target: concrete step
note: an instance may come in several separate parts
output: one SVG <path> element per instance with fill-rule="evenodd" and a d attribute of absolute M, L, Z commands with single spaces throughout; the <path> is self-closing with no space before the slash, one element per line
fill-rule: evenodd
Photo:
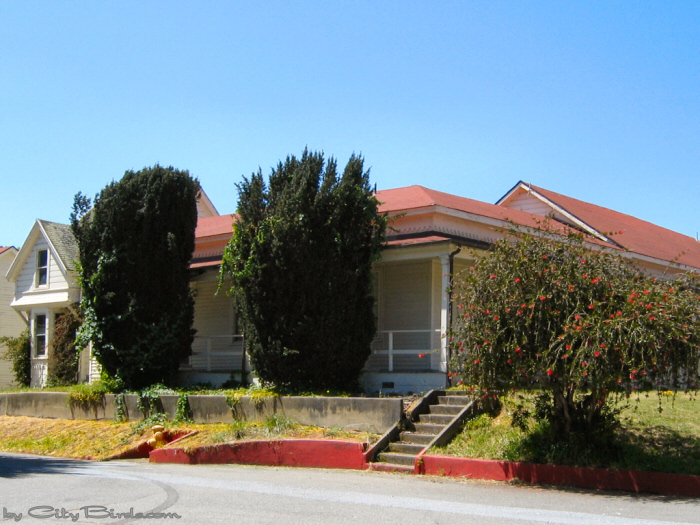
<path fill-rule="evenodd" d="M 450 423 L 454 419 L 454 415 L 430 414 L 420 414 L 420 423 L 435 424 L 444 426 Z"/>
<path fill-rule="evenodd" d="M 435 437 L 435 435 L 427 434 L 423 434 L 412 432 L 402 432 L 400 435 L 400 440 L 404 442 L 411 443 L 426 445 L 430 443 Z"/>
<path fill-rule="evenodd" d="M 436 424 L 420 423 L 415 423 L 414 425 L 416 433 L 423 434 L 429 434 L 436 435 L 443 429 L 445 425 Z"/>
<path fill-rule="evenodd" d="M 395 465 L 400 465 L 413 466 L 415 462 L 416 455 L 406 454 L 395 452 L 383 452 L 378 455 L 379 462 L 387 463 Z"/>
<path fill-rule="evenodd" d="M 405 454 L 414 455 L 414 456 L 418 454 L 425 448 L 425 444 L 418 444 L 403 442 L 392 442 L 389 447 L 389 452 L 395 452 Z"/>
<path fill-rule="evenodd" d="M 458 395 L 447 395 L 445 396 L 438 396 L 438 401 L 440 405 L 460 405 L 464 406 L 469 404 L 473 399 L 470 397 Z"/>
<path fill-rule="evenodd" d="M 460 413 L 463 409 L 465 405 L 436 405 L 430 405 L 430 414 L 447 415 L 456 415 Z"/>
<path fill-rule="evenodd" d="M 409 473 L 413 473 L 414 469 L 414 465 L 400 465 L 385 463 L 376 462 L 374 463 L 370 463 L 370 469 L 376 471 L 388 472 Z"/>

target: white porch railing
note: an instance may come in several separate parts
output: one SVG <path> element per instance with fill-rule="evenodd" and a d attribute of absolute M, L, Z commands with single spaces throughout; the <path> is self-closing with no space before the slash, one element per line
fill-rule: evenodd
<path fill-rule="evenodd" d="M 198 370 L 206 370 L 207 372 L 218 371 L 224 371 L 243 370 L 244 365 L 243 344 L 243 335 L 209 335 L 207 336 L 195 336 L 192 346 L 192 353 L 188 361 L 189 366 L 193 369 Z"/>
<path fill-rule="evenodd" d="M 427 330 L 402 330 L 378 331 L 372 344 L 372 355 L 388 355 L 388 372 L 394 372 L 394 355 L 417 355 L 424 354 L 426 360 L 427 368 L 430 368 L 430 355 L 435 351 L 440 351 L 440 343 L 434 349 L 433 334 L 440 334 L 441 329 L 431 329 Z M 396 347 L 397 339 L 404 339 L 398 344 L 399 348 Z M 386 338 L 386 345 L 382 344 Z M 421 335 L 428 336 L 422 339 Z"/>

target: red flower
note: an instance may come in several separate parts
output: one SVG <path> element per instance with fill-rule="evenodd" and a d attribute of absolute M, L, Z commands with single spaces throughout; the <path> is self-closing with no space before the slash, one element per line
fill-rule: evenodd
<path fill-rule="evenodd" d="M 566 359 L 565 360 L 568 358 L 568 354 L 564 354 L 562 357 L 562 359 Z"/>
<path fill-rule="evenodd" d="M 595 353 L 594 351 L 594 356 L 597 357 L 599 357 L 601 353 L 599 352 L 601 351 L 596 351 Z"/>
<path fill-rule="evenodd" d="M 496 315 L 492 318 L 495 318 L 493 319 L 497 321 L 499 320 L 499 316 L 497 315 Z"/>
<path fill-rule="evenodd" d="M 520 282 L 520 278 L 516 278 L 515 281 L 516 283 Z"/>
<path fill-rule="evenodd" d="M 546 296 L 540 296 L 540 300 L 543 301 L 546 299 Z"/>
<path fill-rule="evenodd" d="M 577 314 L 576 316 L 575 314 L 575 320 L 579 320 L 581 317 L 581 316 Z"/>
<path fill-rule="evenodd" d="M 589 366 L 587 365 L 589 364 L 585 361 L 581 364 L 585 367 Z"/>
<path fill-rule="evenodd" d="M 494 279 L 496 276 L 495 274 L 491 274 L 490 277 L 490 279 Z"/>
<path fill-rule="evenodd" d="M 601 348 L 605 348 L 605 344 L 603 343 L 601 343 L 600 346 Z"/>
<path fill-rule="evenodd" d="M 571 345 L 566 345 L 566 350 L 570 350 L 571 349 Z"/>
<path fill-rule="evenodd" d="M 476 365 L 480 363 L 480 360 L 479 359 L 475 359 L 474 362 L 475 366 Z"/>
<path fill-rule="evenodd" d="M 590 309 L 594 309 L 594 306 L 595 305 L 591 304 L 587 307 Z"/>
<path fill-rule="evenodd" d="M 424 358 L 425 356 L 425 354 L 421 353 L 419 354 L 418 355 L 419 358 Z"/>

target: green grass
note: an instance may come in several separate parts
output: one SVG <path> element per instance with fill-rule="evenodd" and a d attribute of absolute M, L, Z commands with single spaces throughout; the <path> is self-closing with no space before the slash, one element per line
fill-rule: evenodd
<path fill-rule="evenodd" d="M 700 475 L 700 400 L 681 394 L 677 396 L 661 396 L 661 405 L 657 393 L 641 394 L 638 399 L 632 398 L 624 404 L 630 405 L 620 414 L 620 423 L 611 433 L 589 436 L 573 434 L 567 441 L 556 437 L 546 423 L 538 423 L 531 419 L 526 420 L 525 431 L 510 424 L 518 401 L 531 408 L 533 398 L 524 396 L 519 400 L 510 398 L 505 400 L 501 413 L 495 417 L 481 415 L 468 422 L 462 432 L 448 446 L 437 449 L 435 453 L 453 456 L 566 465 L 657 471 Z"/>

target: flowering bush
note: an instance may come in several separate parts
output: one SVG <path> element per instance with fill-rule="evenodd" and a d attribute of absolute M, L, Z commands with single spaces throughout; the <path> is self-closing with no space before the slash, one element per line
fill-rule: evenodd
<path fill-rule="evenodd" d="M 547 224 L 539 232 L 529 233 L 513 230 L 509 239 L 495 243 L 488 255 L 456 277 L 453 292 L 456 313 L 451 336 L 453 373 L 484 398 L 517 389 L 540 389 L 543 393 L 538 412 L 539 418 L 549 420 L 558 433 L 591 432 L 610 419 L 612 401 L 643 387 L 692 391 L 698 388 L 698 365 L 700 361 L 700 293 L 696 276 L 686 275 L 666 280 L 654 279 L 636 269 L 622 253 L 615 249 L 593 245 L 578 232 L 554 232 Z"/>

